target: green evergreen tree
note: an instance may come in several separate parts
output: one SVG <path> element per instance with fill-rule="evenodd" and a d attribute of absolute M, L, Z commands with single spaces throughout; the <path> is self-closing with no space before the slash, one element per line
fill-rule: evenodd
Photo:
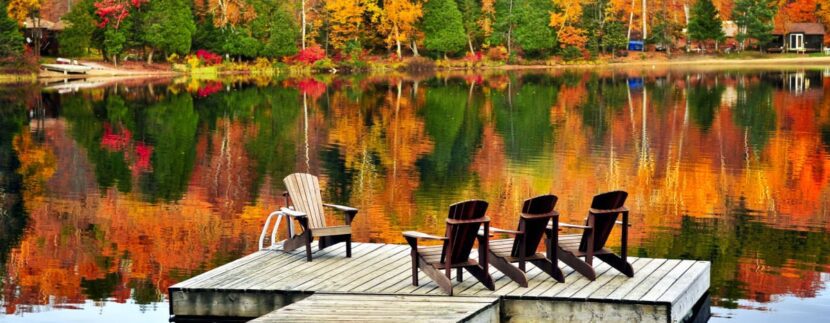
<path fill-rule="evenodd" d="M 196 28 L 190 7 L 184 0 L 154 0 L 150 2 L 149 9 L 144 17 L 145 30 L 144 39 L 151 48 L 156 49 L 160 50 L 167 54 L 177 53 L 182 55 L 186 54 L 190 51 L 192 38 Z M 152 62 L 153 50 L 151 49 L 148 59 L 148 63 Z"/>
<path fill-rule="evenodd" d="M 103 36 L 103 44 L 105 56 L 117 65 L 119 55 L 125 50 L 127 46 L 128 34 L 131 27 L 131 20 L 124 20 L 118 29 L 113 28 L 112 24 L 106 27 Z"/>
<path fill-rule="evenodd" d="M 90 0 L 83 0 L 73 6 L 70 12 L 62 18 L 68 25 L 63 32 L 58 35 L 58 41 L 61 55 L 71 57 L 79 57 L 87 54 L 91 43 L 93 34 L 96 28 L 97 23 L 94 17 L 94 1 Z"/>
<path fill-rule="evenodd" d="M 424 44 L 427 49 L 439 53 L 443 53 L 445 57 L 447 53 L 454 53 L 463 50 L 466 43 L 466 36 L 462 21 L 462 16 L 454 0 L 431 0 L 425 4 L 424 8 L 423 25 L 425 36 Z"/>
<path fill-rule="evenodd" d="M 626 31 L 625 27 L 622 22 L 616 21 L 608 21 L 603 26 L 601 42 L 601 46 L 605 51 L 609 50 L 615 54 L 617 50 L 625 49 L 627 44 Z"/>
<path fill-rule="evenodd" d="M 252 58 L 256 57 L 260 50 L 261 46 L 260 42 L 249 34 L 246 30 L 230 28 L 224 29 L 224 42 L 223 49 L 224 53 L 228 54 L 240 60 L 244 57 L 247 58 Z"/>
<path fill-rule="evenodd" d="M 527 54 L 534 55 L 539 55 L 558 46 L 556 33 L 553 28 L 549 26 L 550 18 L 550 14 L 554 9 L 552 1 L 548 0 L 526 0 L 514 2 L 513 9 L 516 16 L 516 26 L 514 30 L 516 44 L 520 46 Z"/>
<path fill-rule="evenodd" d="M 691 18 L 688 27 L 688 31 L 690 39 L 702 42 L 709 40 L 716 41 L 715 46 L 717 51 L 717 44 L 722 41 L 725 37 L 722 27 L 722 22 L 717 9 L 713 4 L 711 0 L 698 0 L 692 8 L 691 13 Z"/>
<path fill-rule="evenodd" d="M 457 0 L 457 5 L 461 13 L 463 26 L 467 37 L 467 41 L 470 52 L 475 52 L 475 44 L 479 42 L 482 35 L 481 28 L 478 23 L 478 20 L 481 15 L 481 6 L 477 0 Z"/>
<path fill-rule="evenodd" d="M 552 1 L 546 0 L 496 0 L 495 5 L 496 15 L 493 27 L 494 31 L 489 40 L 491 44 L 506 46 L 513 57 L 513 52 L 517 46 L 530 55 L 538 55 L 557 46 L 556 34 L 553 28 L 549 26 L 550 12 L 554 10 Z"/>
<path fill-rule="evenodd" d="M 740 43 L 743 48 L 747 40 L 756 40 L 759 44 L 761 48 L 772 40 L 773 23 L 773 19 L 776 14 L 777 8 L 774 0 L 736 0 L 732 14 L 739 29 L 739 32 L 736 38 Z"/>
<path fill-rule="evenodd" d="M 6 1 L 0 0 L 0 57 L 16 56 L 20 54 L 23 48 L 23 35 L 19 32 L 17 22 L 11 19 L 8 15 Z"/>
<path fill-rule="evenodd" d="M 192 41 L 191 48 L 196 49 L 203 49 L 218 53 L 223 51 L 224 39 L 222 34 L 222 30 L 216 27 L 213 21 L 215 17 L 211 14 L 207 14 L 196 22 L 196 27 Z"/>
<path fill-rule="evenodd" d="M 296 43 L 300 37 L 298 27 L 295 20 L 287 10 L 282 6 L 270 1 L 254 1 L 253 4 L 258 16 L 248 26 L 251 30 L 252 37 L 258 40 L 262 43 L 261 49 L 258 55 L 274 58 L 293 55 L 298 51 Z"/>

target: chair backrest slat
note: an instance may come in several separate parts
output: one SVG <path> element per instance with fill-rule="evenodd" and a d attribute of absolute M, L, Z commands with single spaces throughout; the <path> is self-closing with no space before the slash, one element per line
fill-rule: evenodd
<path fill-rule="evenodd" d="M 595 215 L 589 213 L 589 217 L 586 221 L 586 225 L 590 223 L 592 216 L 594 225 L 594 251 L 598 251 L 604 247 L 620 213 L 615 213 Z M 623 191 L 613 191 L 596 195 L 593 199 L 591 206 L 592 209 L 607 210 L 617 209 L 623 207 L 628 194 Z M 579 250 L 583 252 L 587 252 L 589 233 L 585 232 L 581 240 Z"/>
<path fill-rule="evenodd" d="M 481 224 L 482 223 L 449 224 L 448 222 L 445 236 L 452 240 L 452 250 L 447 250 L 449 241 L 445 241 L 442 250 L 442 255 L 441 262 L 446 264 L 447 256 L 450 255 L 451 263 L 467 262 Z M 450 205 L 448 218 L 455 220 L 467 220 L 480 219 L 484 218 L 488 204 L 486 201 L 478 200 L 470 200 Z"/>
<path fill-rule="evenodd" d="M 295 173 L 285 177 L 284 181 L 293 205 L 296 210 L 307 214 L 310 228 L 321 228 L 326 226 L 323 210 L 322 200 L 318 178 L 310 174 L 302 173 Z"/>
<path fill-rule="evenodd" d="M 550 216 L 544 217 L 530 217 L 526 218 L 522 216 L 519 221 L 518 230 L 525 232 L 525 257 L 529 257 L 535 255 L 538 246 L 543 236 L 548 223 L 552 219 L 557 222 L 559 217 L 552 214 L 558 199 L 555 195 L 548 194 L 538 196 L 525 200 L 522 209 L 522 214 L 533 215 L 537 215 L 550 214 Z M 511 253 L 512 257 L 519 257 L 522 239 L 515 239 Z"/>

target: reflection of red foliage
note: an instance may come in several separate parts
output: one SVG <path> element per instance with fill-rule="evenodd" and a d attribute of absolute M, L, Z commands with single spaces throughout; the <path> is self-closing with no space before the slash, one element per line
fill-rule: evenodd
<path fill-rule="evenodd" d="M 106 122 L 104 125 L 104 133 L 101 139 L 101 147 L 107 150 L 112 151 L 123 151 L 124 149 L 129 143 L 131 139 L 131 132 L 127 129 L 122 129 L 122 133 L 117 134 L 112 131 L 112 127 Z"/>
<path fill-rule="evenodd" d="M 209 65 L 214 65 L 222 63 L 222 56 L 209 51 L 202 49 L 200 49 L 195 52 L 195 54 L 204 64 Z"/>
<path fill-rule="evenodd" d="M 222 90 L 223 86 L 222 82 L 217 81 L 213 81 L 206 84 L 200 88 L 197 92 L 197 96 L 202 97 L 206 97 Z"/>
<path fill-rule="evenodd" d="M 473 83 L 477 85 L 483 84 L 484 80 L 482 75 L 480 74 L 477 74 L 473 75 L 468 75 L 464 76 L 464 78 L 467 84 L 469 84 Z"/>
<path fill-rule="evenodd" d="M 145 144 L 139 141 L 136 145 L 135 150 L 136 158 L 133 170 L 136 171 L 149 171 L 151 167 L 151 158 L 153 147 Z"/>
<path fill-rule="evenodd" d="M 293 61 L 307 64 L 312 64 L 319 60 L 323 59 L 325 57 L 325 53 L 323 49 L 316 45 L 314 45 L 302 50 L 290 59 Z"/>
<path fill-rule="evenodd" d="M 325 83 L 319 81 L 313 78 L 307 78 L 299 81 L 296 85 L 297 88 L 304 93 L 309 95 L 310 97 L 314 99 L 318 98 L 324 94 L 326 90 L 326 86 Z"/>

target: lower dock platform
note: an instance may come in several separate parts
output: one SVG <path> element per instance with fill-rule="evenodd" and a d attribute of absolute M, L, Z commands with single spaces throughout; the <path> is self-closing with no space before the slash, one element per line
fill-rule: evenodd
<path fill-rule="evenodd" d="M 248 319 L 262 318 L 257 322 L 271 322 L 283 307 L 287 313 L 296 307 L 284 307 L 314 295 L 339 294 L 356 299 L 378 297 L 434 297 L 435 304 L 474 297 L 482 298 L 483 303 L 496 299 L 498 315 L 477 322 L 539 321 L 544 320 L 569 321 L 608 321 L 681 322 L 702 319 L 692 309 L 702 302 L 710 283 L 710 263 L 706 261 L 628 257 L 635 271 L 634 277 L 629 278 L 595 258 L 596 281 L 589 281 L 564 264 L 559 264 L 565 274 L 565 283 L 559 283 L 532 265 L 528 265 L 529 287 L 522 288 L 491 266 L 490 271 L 495 281 L 496 290 L 491 292 L 469 275 L 455 285 L 456 296 L 448 297 L 427 277 L 419 272 L 420 286 L 411 286 L 410 249 L 408 245 L 353 243 L 353 258 L 345 258 L 345 248 L 343 243 L 313 252 L 313 262 L 306 262 L 303 248 L 290 252 L 275 250 L 259 251 L 169 287 L 171 320 L 187 320 L 202 317 Z M 321 301 L 311 298 L 312 304 L 322 305 Z"/>

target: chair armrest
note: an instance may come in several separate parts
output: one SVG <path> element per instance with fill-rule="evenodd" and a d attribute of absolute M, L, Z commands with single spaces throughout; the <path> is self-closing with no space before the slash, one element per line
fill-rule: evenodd
<path fill-rule="evenodd" d="M 559 214 L 556 210 L 547 213 L 537 214 L 533 214 L 521 213 L 520 217 L 527 219 L 543 218 L 547 217 L 558 216 L 560 215 Z"/>
<path fill-rule="evenodd" d="M 490 222 L 490 218 L 485 216 L 485 217 L 477 219 L 458 220 L 454 219 L 447 219 L 446 222 L 448 224 L 465 224 L 484 223 L 488 223 Z"/>
<path fill-rule="evenodd" d="M 339 205 L 333 204 L 324 203 L 323 206 L 328 207 L 335 209 L 339 211 L 348 212 L 357 212 L 358 210 L 357 208 L 353 208 L 353 207 Z"/>
<path fill-rule="evenodd" d="M 514 235 L 524 234 L 524 232 L 522 231 L 512 230 L 502 229 L 494 227 L 489 227 L 490 233 L 502 233 Z M 481 233 L 484 229 L 480 229 L 479 232 Z"/>
<path fill-rule="evenodd" d="M 624 212 L 628 212 L 629 210 L 625 207 L 619 207 L 621 208 L 611 209 L 596 209 L 592 208 L 588 211 L 593 214 L 611 214 Z"/>
<path fill-rule="evenodd" d="M 571 224 L 562 222 L 558 222 L 560 223 L 558 224 L 560 228 L 569 228 L 586 229 L 592 229 L 592 227 L 588 226 Z M 549 225 L 548 228 L 552 228 L 553 227 Z"/>
<path fill-rule="evenodd" d="M 620 225 L 624 225 L 624 223 L 620 221 L 615 221 L 615 224 Z M 632 227 L 632 224 L 630 223 L 628 223 L 627 227 Z"/>
<path fill-rule="evenodd" d="M 415 231 L 405 231 L 407 232 L 403 232 L 403 236 L 407 238 L 421 239 L 434 240 L 448 240 L 448 238 L 446 237 L 441 237 L 427 234 Z"/>
<path fill-rule="evenodd" d="M 307 216 L 305 213 L 297 211 L 287 208 L 284 207 L 279 210 L 288 216 L 297 218 L 300 217 L 305 217 Z"/>

